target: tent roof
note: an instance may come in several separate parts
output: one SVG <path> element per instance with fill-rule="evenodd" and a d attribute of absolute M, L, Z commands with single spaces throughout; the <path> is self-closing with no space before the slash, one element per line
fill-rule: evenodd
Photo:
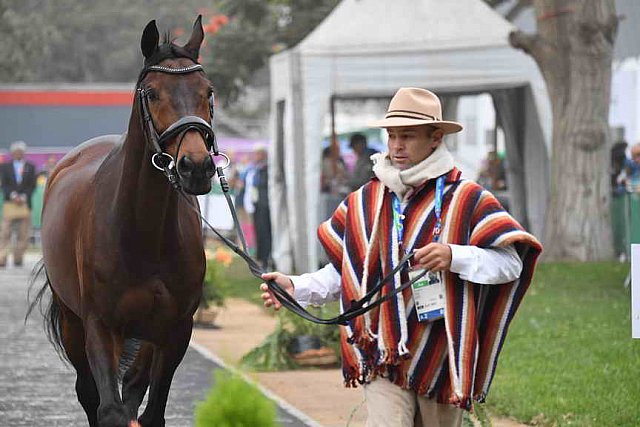
<path fill-rule="evenodd" d="M 301 51 L 308 54 L 368 54 L 402 52 L 420 50 L 437 50 L 507 45 L 508 33 L 516 28 L 483 2 L 475 0 L 459 0 L 453 1 L 431 0 L 343 0 L 325 20 L 296 47 Z"/>

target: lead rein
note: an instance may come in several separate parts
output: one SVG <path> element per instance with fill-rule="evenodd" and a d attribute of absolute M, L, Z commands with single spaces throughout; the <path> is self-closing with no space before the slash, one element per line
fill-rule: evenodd
<path fill-rule="evenodd" d="M 388 294 L 368 303 L 381 289 L 385 283 L 404 267 L 414 255 L 412 251 L 403 257 L 395 268 L 381 280 L 360 300 L 352 300 L 350 305 L 340 315 L 327 319 L 318 317 L 305 310 L 292 296 L 273 280 L 265 281 L 269 289 L 280 303 L 286 308 L 303 318 L 317 324 L 332 325 L 348 325 L 348 322 L 382 304 L 407 288 L 427 274 L 426 270 L 409 281 L 403 283 Z M 189 205 L 198 215 L 211 231 L 246 262 L 251 272 L 257 278 L 263 281 L 262 276 L 265 272 L 247 252 L 246 241 L 240 225 L 235 207 L 229 193 L 229 185 L 222 167 L 216 168 L 222 189 L 234 222 L 234 226 L 242 246 L 241 248 L 216 230 L 201 214 L 199 208 L 195 206 L 181 188 L 178 189 Z"/>

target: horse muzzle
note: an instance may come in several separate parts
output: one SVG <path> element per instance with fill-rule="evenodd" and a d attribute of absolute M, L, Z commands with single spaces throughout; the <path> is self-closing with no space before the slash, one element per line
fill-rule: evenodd
<path fill-rule="evenodd" d="M 200 195 L 209 193 L 211 189 L 211 180 L 215 174 L 215 165 L 211 156 L 207 155 L 196 161 L 192 156 L 186 154 L 179 158 L 176 165 L 176 169 L 182 188 L 188 193 L 195 195 Z"/>

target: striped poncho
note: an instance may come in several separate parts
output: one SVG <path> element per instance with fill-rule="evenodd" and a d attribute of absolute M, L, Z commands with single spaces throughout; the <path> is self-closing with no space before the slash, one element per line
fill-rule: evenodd
<path fill-rule="evenodd" d="M 351 386 L 371 380 L 377 376 L 385 376 L 401 387 L 467 409 L 471 408 L 472 398 L 483 401 L 489 389 L 508 327 L 530 283 L 537 258 L 542 249 L 540 243 L 523 229 L 502 207 L 492 194 L 473 182 L 460 179 L 460 172 L 455 168 L 446 175 L 442 212 L 443 226 L 440 242 L 489 248 L 513 244 L 523 261 L 523 270 L 518 280 L 500 285 L 481 285 L 462 280 L 456 273 L 442 273 L 445 290 L 445 318 L 429 322 L 418 322 L 411 289 L 366 314 L 355 319 L 347 326 L 341 328 L 343 371 L 346 386 Z M 392 193 L 379 180 L 374 179 L 344 200 L 329 220 L 320 225 L 318 232 L 319 238 L 332 264 L 341 273 L 341 306 L 343 310 L 361 297 L 397 265 L 401 256 L 396 229 L 393 225 Z M 431 242 L 435 218 L 434 212 L 435 178 L 414 191 L 404 211 L 404 250 L 417 249 Z M 380 294 L 384 295 L 409 279 L 405 268 L 383 287 Z"/>

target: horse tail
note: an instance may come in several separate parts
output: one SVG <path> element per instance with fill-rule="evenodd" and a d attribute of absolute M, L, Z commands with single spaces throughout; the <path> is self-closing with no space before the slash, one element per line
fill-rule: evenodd
<path fill-rule="evenodd" d="M 46 292 L 51 289 L 51 283 L 46 271 L 44 260 L 40 259 L 35 265 L 31 273 L 27 298 L 29 306 L 24 319 L 25 324 L 35 307 L 38 306 L 39 310 L 43 317 L 43 325 L 48 339 L 51 343 L 59 357 L 64 361 L 69 361 L 63 346 L 62 337 L 62 310 L 58 299 L 52 291 L 48 304 L 44 308 L 43 303 L 43 299 Z M 34 287 L 43 279 L 43 283 L 32 299 L 32 294 Z"/>

